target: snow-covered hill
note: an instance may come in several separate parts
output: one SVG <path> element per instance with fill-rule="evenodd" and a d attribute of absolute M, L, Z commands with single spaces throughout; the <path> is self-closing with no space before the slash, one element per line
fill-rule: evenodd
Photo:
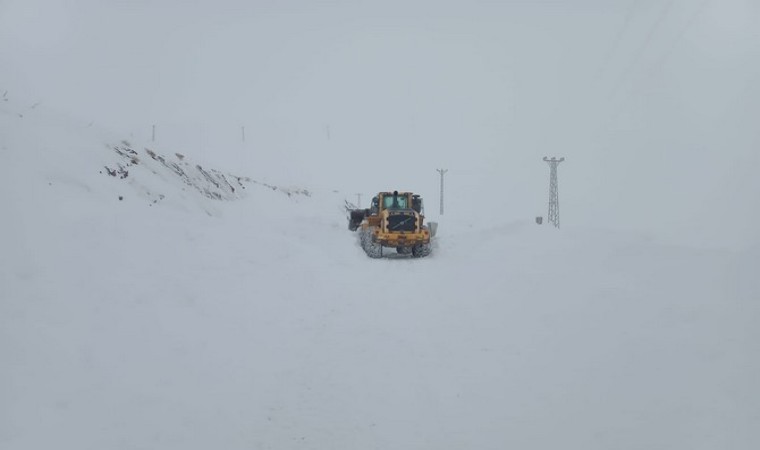
<path fill-rule="evenodd" d="M 0 263 L 0 449 L 128 449 L 356 449 L 504 449 L 751 449 L 760 444 L 760 377 L 758 317 L 760 249 L 706 250 L 664 245 L 644 236 L 601 230 L 539 227 L 529 221 L 491 221 L 474 215 L 442 217 L 434 253 L 430 258 L 370 260 L 347 227 L 342 206 L 354 191 L 268 185 L 240 168 L 218 167 L 175 148 L 153 148 L 145 142 L 133 142 L 39 108 L 31 110 L 7 103 L 0 112 L 0 204 L 3 210 Z"/>

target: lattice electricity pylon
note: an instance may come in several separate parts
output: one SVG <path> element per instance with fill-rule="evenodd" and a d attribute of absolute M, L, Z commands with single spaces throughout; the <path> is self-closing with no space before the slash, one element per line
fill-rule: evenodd
<path fill-rule="evenodd" d="M 557 169 L 558 165 L 566 159 L 563 157 L 559 159 L 553 157 L 550 159 L 544 156 L 543 160 L 549 164 L 550 168 L 549 204 L 548 209 L 548 222 L 559 228 L 560 226 L 559 205 L 558 192 Z"/>

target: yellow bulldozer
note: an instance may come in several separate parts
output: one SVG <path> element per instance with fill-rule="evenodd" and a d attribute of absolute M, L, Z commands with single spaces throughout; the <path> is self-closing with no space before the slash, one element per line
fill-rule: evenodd
<path fill-rule="evenodd" d="M 410 255 L 416 258 L 428 256 L 431 252 L 431 239 L 435 234 L 437 227 L 436 222 L 424 223 L 424 208 L 421 196 L 410 192 L 380 192 L 372 200 L 371 207 L 366 209 L 349 209 L 349 230 L 358 232 L 361 245 L 368 256 L 372 258 L 382 258 L 387 249 L 395 249 L 397 254 Z"/>

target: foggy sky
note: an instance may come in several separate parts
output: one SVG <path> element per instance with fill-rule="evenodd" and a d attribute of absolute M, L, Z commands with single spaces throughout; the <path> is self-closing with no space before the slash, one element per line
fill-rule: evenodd
<path fill-rule="evenodd" d="M 417 190 L 437 199 L 437 167 L 449 168 L 450 214 L 479 214 L 486 206 L 495 217 L 522 219 L 545 213 L 548 171 L 542 156 L 566 156 L 559 170 L 562 224 L 639 230 L 688 244 L 746 246 L 760 241 L 757 206 L 760 183 L 752 173 L 760 162 L 760 2 L 755 0 L 631 1 L 593 0 L 474 2 L 159 1 L 85 1 L 0 0 L 0 92 L 54 109 L 134 139 L 148 141 L 153 123 L 158 127 L 157 146 L 237 167 L 239 172 L 284 182 L 368 193 L 393 186 Z M 246 126 L 246 143 L 241 143 L 241 126 Z"/>

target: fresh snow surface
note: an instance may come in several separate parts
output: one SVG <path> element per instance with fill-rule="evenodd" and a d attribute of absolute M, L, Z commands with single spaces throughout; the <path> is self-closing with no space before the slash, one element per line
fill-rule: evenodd
<path fill-rule="evenodd" d="M 272 174 L 265 180 L 183 154 L 180 149 L 151 148 L 150 142 L 131 142 L 42 109 L 19 111 L 6 104 L 0 112 L 0 203 L 3 213 L 0 241 L 0 448 L 7 450 L 50 449 L 673 449 L 760 449 L 759 247 L 725 250 L 670 246 L 638 234 L 567 227 L 559 230 L 497 215 L 484 199 L 483 215 L 433 217 L 441 224 L 432 257 L 368 259 L 347 227 L 343 202 L 356 198 L 349 187 L 278 186 Z M 115 152 L 114 147 L 136 151 L 137 164 Z M 201 175 L 196 165 L 213 174 L 220 186 Z M 437 192 L 423 192 L 433 210 Z M 121 164 L 127 177 L 107 175 Z M 170 164 L 189 174 L 181 178 Z M 165 160 L 151 158 L 146 147 Z"/>

